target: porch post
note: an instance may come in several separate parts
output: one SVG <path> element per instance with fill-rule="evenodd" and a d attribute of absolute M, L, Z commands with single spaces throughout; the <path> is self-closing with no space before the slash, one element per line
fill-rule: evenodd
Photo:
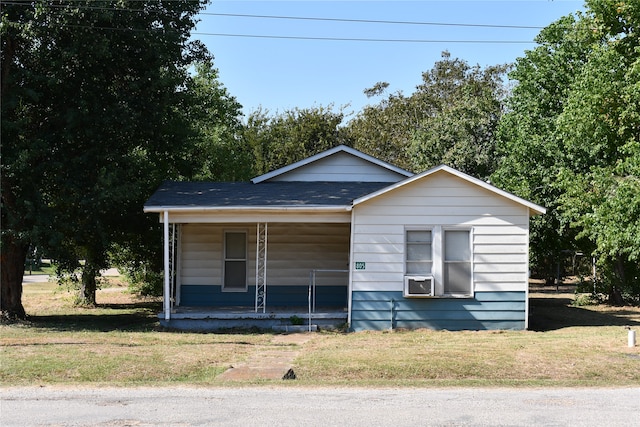
<path fill-rule="evenodd" d="M 347 310 L 347 323 L 349 330 L 351 330 L 352 320 L 353 291 L 352 286 L 353 280 L 354 258 L 354 240 L 356 220 L 355 219 L 355 213 L 352 209 L 351 213 L 350 230 L 349 254 L 348 277 L 348 282 L 347 293 L 348 291 L 347 302 L 348 305 Z"/>
<path fill-rule="evenodd" d="M 171 311 L 170 306 L 170 272 L 169 243 L 169 213 L 166 209 L 163 214 L 164 245 L 164 316 L 165 320 L 170 320 L 170 315 Z"/>
<path fill-rule="evenodd" d="M 266 312 L 266 305 L 267 271 L 267 249 L 268 227 L 268 223 L 257 223 L 256 226 L 257 230 L 256 243 L 256 280 L 255 313 L 262 309 L 262 313 Z"/>

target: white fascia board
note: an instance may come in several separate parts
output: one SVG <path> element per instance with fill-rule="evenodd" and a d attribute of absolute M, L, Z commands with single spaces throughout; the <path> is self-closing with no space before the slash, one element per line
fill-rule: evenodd
<path fill-rule="evenodd" d="M 406 179 L 374 192 L 357 199 L 353 203 L 353 207 L 366 201 L 387 193 L 403 186 L 432 175 L 437 172 L 443 171 L 462 179 L 510 200 L 527 207 L 531 216 L 538 214 L 546 214 L 546 208 L 528 201 L 513 194 L 500 189 L 488 183 L 445 165 L 441 165 L 416 175 L 414 175 Z"/>
<path fill-rule="evenodd" d="M 303 166 L 332 155 L 339 152 L 345 152 L 352 155 L 397 173 L 401 175 L 409 177 L 413 175 L 412 173 L 354 149 L 343 145 L 338 146 L 299 161 L 251 179 L 252 183 L 256 184 L 286 173 Z"/>
<path fill-rule="evenodd" d="M 343 206 L 319 206 L 311 205 L 309 206 L 222 206 L 158 206 L 151 206 L 143 208 L 144 213 L 161 213 L 166 211 L 175 213 L 186 212 L 254 212 L 258 213 L 267 212 L 273 213 L 274 212 L 350 212 L 353 207 L 349 205 Z"/>

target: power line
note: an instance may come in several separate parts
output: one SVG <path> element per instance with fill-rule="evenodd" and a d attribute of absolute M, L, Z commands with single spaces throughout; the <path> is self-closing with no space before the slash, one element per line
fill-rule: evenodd
<path fill-rule="evenodd" d="M 276 39 L 299 40 L 334 41 L 370 42 L 384 42 L 407 43 L 441 43 L 496 44 L 531 44 L 535 43 L 534 41 L 514 40 L 441 40 L 419 39 L 389 39 L 367 38 L 322 37 L 300 36 L 289 36 L 267 35 L 236 34 L 220 33 L 212 33 L 192 32 L 193 35 L 228 37 L 251 38 Z"/>
<path fill-rule="evenodd" d="M 206 12 L 200 12 L 200 15 L 237 17 L 254 18 L 293 20 L 323 21 L 336 22 L 363 23 L 385 24 L 406 25 L 441 26 L 468 27 L 493 28 L 514 29 L 542 29 L 545 27 L 535 26 L 511 25 L 485 24 L 452 23 L 434 22 L 408 21 L 376 20 L 362 19 L 332 18 L 311 17 L 289 16 L 264 15 L 242 14 L 220 13 Z"/>
<path fill-rule="evenodd" d="M 274 39 L 297 40 L 334 41 L 373 42 L 408 43 L 443 43 L 476 44 L 531 44 L 536 43 L 533 41 L 497 40 L 443 40 L 421 39 L 387 39 L 365 38 L 320 37 L 304 36 L 289 36 L 267 35 L 236 34 L 191 32 L 191 35 L 228 37 L 251 38 Z M 163 31 L 163 28 L 151 29 L 139 29 L 127 27 L 115 28 L 117 27 L 91 26 L 68 24 L 62 24 L 61 27 L 97 30 L 128 31 L 135 32 Z"/>
<path fill-rule="evenodd" d="M 423 39 L 398 39 L 376 38 L 339 37 L 299 36 L 284 36 L 278 35 L 254 34 L 208 33 L 192 31 L 192 35 L 220 37 L 254 38 L 267 39 L 296 40 L 333 41 L 364 42 L 405 43 L 441 43 L 472 44 L 533 44 L 533 40 L 445 40 Z M 265 15 L 239 14 L 200 12 L 201 15 L 270 19 L 300 20 L 338 22 L 386 24 L 409 25 L 443 26 L 516 29 L 540 29 L 544 27 L 508 25 L 474 24 L 431 22 L 405 21 L 375 20 L 310 17 Z M 91 6 L 87 4 L 74 4 L 74 7 L 89 10 L 125 11 L 132 12 L 150 12 L 145 10 L 102 6 Z M 64 27 L 104 30 L 127 31 L 134 31 L 138 32 L 151 31 L 150 29 L 119 28 L 100 26 L 74 25 L 68 24 Z M 0 4 L 22 5 L 29 6 L 31 2 L 10 1 L 3 0 Z M 63 3 L 47 5 L 58 9 L 66 7 Z"/>
<path fill-rule="evenodd" d="M 235 17 L 263 19 L 298 20 L 329 22 L 363 23 L 378 24 L 409 25 L 432 26 L 467 27 L 478 28 L 524 29 L 533 29 L 540 30 L 545 27 L 538 26 L 490 24 L 459 23 L 437 22 L 413 21 L 380 20 L 364 19 L 337 18 L 315 17 L 293 16 L 268 15 L 246 14 L 220 13 L 211 12 L 199 12 L 199 15 L 212 16 Z M 135 12 L 150 12 L 150 10 L 134 9 L 128 8 L 101 6 L 91 6 L 87 4 L 72 4 L 76 8 L 90 10 L 124 11 Z M 0 1 L 1 4 L 30 6 L 32 2 L 12 0 L 6 1 Z M 47 7 L 56 8 L 65 8 L 73 3 L 62 4 L 48 4 Z"/>
<path fill-rule="evenodd" d="M 534 41 L 516 40 L 446 40 L 424 39 L 394 39 L 372 38 L 323 37 L 303 36 L 256 35 L 246 34 L 212 33 L 192 32 L 190 35 L 228 37 L 249 38 L 272 39 L 297 40 L 330 41 L 371 42 L 402 43 L 413 43 L 434 44 L 438 43 L 457 44 L 531 44 L 535 43 Z M 61 24 L 60 27 L 96 30 L 123 31 L 140 32 L 164 31 L 164 28 L 150 29 L 139 29 L 128 27 L 119 27 L 93 26 L 69 24 Z"/>

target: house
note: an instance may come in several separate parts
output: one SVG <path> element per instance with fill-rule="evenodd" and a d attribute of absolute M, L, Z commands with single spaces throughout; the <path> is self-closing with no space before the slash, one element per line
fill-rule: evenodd
<path fill-rule="evenodd" d="M 189 329 L 214 329 L 220 327 L 258 325 L 288 327 L 292 319 L 302 319 L 309 328 L 313 325 L 347 323 L 351 331 L 415 328 L 459 330 L 500 329 L 525 329 L 528 323 L 528 273 L 529 217 L 544 213 L 546 209 L 447 166 L 440 166 L 416 175 L 348 147 L 339 146 L 245 182 L 164 182 L 145 204 L 144 212 L 159 214 L 164 226 L 165 282 L 163 311 L 159 316 L 164 326 Z"/>

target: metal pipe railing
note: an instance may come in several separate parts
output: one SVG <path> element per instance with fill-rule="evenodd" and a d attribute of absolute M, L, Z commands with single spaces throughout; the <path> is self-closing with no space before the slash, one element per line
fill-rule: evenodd
<path fill-rule="evenodd" d="M 315 269 L 310 271 L 310 278 L 308 294 L 308 316 L 309 332 L 311 332 L 312 312 L 315 313 L 316 309 L 316 276 L 318 272 L 325 273 L 349 273 L 349 270 L 335 269 Z"/>

